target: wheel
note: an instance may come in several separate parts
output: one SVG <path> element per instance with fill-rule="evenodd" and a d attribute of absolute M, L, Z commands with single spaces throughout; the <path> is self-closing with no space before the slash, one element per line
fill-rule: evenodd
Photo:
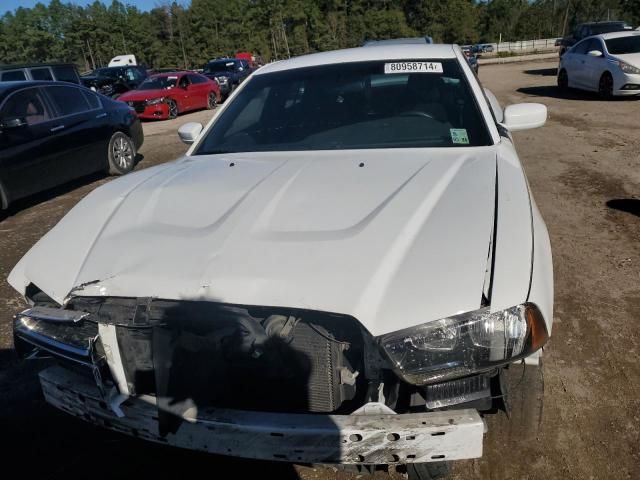
<path fill-rule="evenodd" d="M 136 148 L 132 139 L 122 132 L 115 132 L 110 140 L 108 150 L 109 174 L 114 175 L 121 175 L 130 172 L 135 167 Z"/>
<path fill-rule="evenodd" d="M 2 184 L 0 184 L 0 212 L 7 209 L 9 205 L 9 201 L 5 191 L 3 188 Z"/>
<path fill-rule="evenodd" d="M 560 90 L 564 91 L 568 90 L 569 86 L 568 75 L 565 69 L 563 69 L 559 72 L 558 76 L 557 83 Z"/>
<path fill-rule="evenodd" d="M 169 99 L 168 98 L 167 103 L 169 109 L 168 118 L 171 119 L 175 119 L 178 115 L 178 107 L 176 103 L 173 99 Z"/>
<path fill-rule="evenodd" d="M 216 108 L 217 104 L 217 98 L 215 92 L 209 92 L 207 102 L 207 109 L 212 109 Z"/>
<path fill-rule="evenodd" d="M 408 480 L 426 480 L 445 479 L 450 473 L 449 462 L 429 462 L 427 463 L 415 463 L 406 465 L 407 471 Z"/>
<path fill-rule="evenodd" d="M 599 87 L 598 91 L 601 98 L 607 100 L 613 98 L 613 78 L 609 72 L 605 72 L 601 77 L 599 83 Z"/>

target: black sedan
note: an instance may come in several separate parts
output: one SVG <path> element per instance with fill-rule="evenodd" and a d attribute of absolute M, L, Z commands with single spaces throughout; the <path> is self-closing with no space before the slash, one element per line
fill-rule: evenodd
<path fill-rule="evenodd" d="M 3 82 L 0 86 L 0 208 L 5 209 L 13 201 L 101 170 L 116 175 L 128 173 L 135 167 L 137 150 L 143 143 L 143 134 L 140 121 L 128 105 L 95 93 L 86 88 L 61 82 Z"/>

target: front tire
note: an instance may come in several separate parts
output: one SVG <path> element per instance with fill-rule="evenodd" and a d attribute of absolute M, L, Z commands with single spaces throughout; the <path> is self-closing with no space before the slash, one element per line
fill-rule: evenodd
<path fill-rule="evenodd" d="M 168 108 L 169 110 L 168 115 L 168 119 L 175 119 L 178 115 L 178 107 L 176 102 L 172 99 L 168 99 L 167 102 Z"/>
<path fill-rule="evenodd" d="M 605 72 L 601 77 L 599 83 L 599 87 L 598 91 L 601 98 L 605 100 L 610 100 L 613 96 L 613 91 L 614 85 L 613 78 L 609 72 Z"/>
<path fill-rule="evenodd" d="M 108 150 L 108 159 L 109 165 L 108 170 L 110 175 L 122 175 L 130 172 L 135 167 L 136 149 L 135 144 L 131 138 L 122 132 L 115 132 L 110 140 Z"/>
<path fill-rule="evenodd" d="M 559 72 L 557 81 L 558 87 L 561 91 L 565 92 L 569 89 L 569 84 L 568 75 L 565 69 L 563 69 Z"/>
<path fill-rule="evenodd" d="M 216 108 L 217 104 L 217 97 L 215 93 L 216 92 L 209 92 L 207 102 L 207 109 L 211 110 Z"/>

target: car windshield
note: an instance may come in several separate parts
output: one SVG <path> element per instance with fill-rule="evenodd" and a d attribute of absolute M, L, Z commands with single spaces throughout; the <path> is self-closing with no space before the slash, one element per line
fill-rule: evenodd
<path fill-rule="evenodd" d="M 230 61 L 231 62 L 216 62 L 207 64 L 204 69 L 204 73 L 213 73 L 228 72 L 233 71 L 235 63 Z"/>
<path fill-rule="evenodd" d="M 605 41 L 607 48 L 610 54 L 615 55 L 629 54 L 636 53 L 640 53 L 640 35 L 621 37 L 609 39 Z"/>
<path fill-rule="evenodd" d="M 151 77 L 142 82 L 138 88 L 138 90 L 148 90 L 169 89 L 174 87 L 177 85 L 178 77 L 176 76 L 161 76 L 159 77 Z"/>
<path fill-rule="evenodd" d="M 457 59 L 438 60 L 376 61 L 306 67 L 254 76 L 222 113 L 197 150 L 196 154 L 262 151 L 285 151 L 390 148 L 476 146 L 490 145 L 490 137 L 474 95 Z"/>
<path fill-rule="evenodd" d="M 98 77 L 117 78 L 118 76 L 121 72 L 119 69 L 107 68 L 102 68 L 95 70 L 94 74 Z"/>

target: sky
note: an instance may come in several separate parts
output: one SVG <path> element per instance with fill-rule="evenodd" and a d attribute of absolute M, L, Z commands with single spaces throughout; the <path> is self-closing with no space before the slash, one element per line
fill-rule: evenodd
<path fill-rule="evenodd" d="M 0 0 L 0 15 L 8 11 L 12 11 L 19 7 L 32 7 L 37 3 L 41 3 L 48 4 L 50 0 Z M 142 10 L 149 10 L 162 2 L 159 0 L 120 0 L 122 3 L 134 5 Z M 86 5 L 94 2 L 96 0 L 62 0 L 63 3 L 72 3 L 78 5 Z M 107 5 L 111 4 L 111 0 L 100 0 Z"/>

